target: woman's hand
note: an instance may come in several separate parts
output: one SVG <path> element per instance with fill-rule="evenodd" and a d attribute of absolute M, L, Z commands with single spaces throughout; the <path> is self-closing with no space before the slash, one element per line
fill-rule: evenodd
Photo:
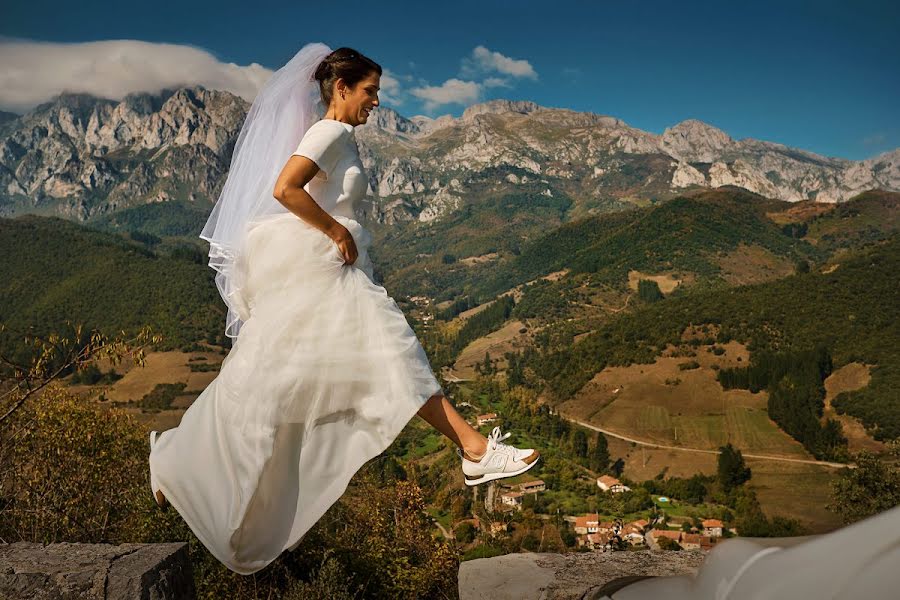
<path fill-rule="evenodd" d="M 346 264 L 353 264 L 356 260 L 358 256 L 358 251 L 353 236 L 345 226 L 341 225 L 337 234 L 331 238 L 337 246 L 339 251 L 342 255 Z"/>

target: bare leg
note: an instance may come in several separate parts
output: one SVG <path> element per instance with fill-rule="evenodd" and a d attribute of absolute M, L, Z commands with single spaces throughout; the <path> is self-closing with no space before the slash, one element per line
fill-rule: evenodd
<path fill-rule="evenodd" d="M 418 414 L 426 421 L 447 437 L 463 450 L 469 459 L 477 460 L 483 455 L 487 448 L 487 439 L 467 422 L 455 409 L 443 394 L 435 394 L 419 409 Z"/>

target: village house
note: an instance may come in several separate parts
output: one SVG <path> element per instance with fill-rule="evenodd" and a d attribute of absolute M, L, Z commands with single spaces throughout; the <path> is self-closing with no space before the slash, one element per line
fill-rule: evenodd
<path fill-rule="evenodd" d="M 593 549 L 602 549 L 612 538 L 612 534 L 607 532 L 599 532 L 586 535 L 583 543 L 578 545 L 586 545 Z"/>
<path fill-rule="evenodd" d="M 604 491 L 609 491 L 613 493 L 620 493 L 630 491 L 630 488 L 624 485 L 617 479 L 608 475 L 604 475 L 596 479 L 598 487 Z"/>
<path fill-rule="evenodd" d="M 625 525 L 620 533 L 620 537 L 625 540 L 633 546 L 642 545 L 645 543 L 643 530 L 643 527 L 638 525 L 636 521 Z"/>
<path fill-rule="evenodd" d="M 648 533 L 647 537 L 657 544 L 658 540 L 664 537 L 680 543 L 684 534 L 680 531 L 672 530 L 653 529 Z"/>
<path fill-rule="evenodd" d="M 576 534 L 583 534 L 596 533 L 598 532 L 599 518 L 599 514 L 595 513 L 576 517 L 575 521 L 574 530 Z"/>
<path fill-rule="evenodd" d="M 546 490 L 545 482 L 539 479 L 518 484 L 519 489 L 524 493 L 534 493 Z"/>
<path fill-rule="evenodd" d="M 510 491 L 512 492 L 506 492 L 500 495 L 502 504 L 515 507 L 521 510 L 522 502 L 522 498 L 524 494 L 520 492 Z"/>
<path fill-rule="evenodd" d="M 575 517 L 574 530 L 576 534 L 607 533 L 614 534 L 615 523 L 611 521 L 599 521 L 599 513 L 584 515 Z"/>
<path fill-rule="evenodd" d="M 708 551 L 715 545 L 715 540 L 708 536 L 697 534 L 689 534 L 683 534 L 680 544 L 686 550 L 697 550 Z"/>
<path fill-rule="evenodd" d="M 614 532 L 615 523 L 610 521 L 606 522 L 599 522 L 597 528 L 598 532 L 610 532 L 610 533 Z"/>
<path fill-rule="evenodd" d="M 485 414 L 477 415 L 476 420 L 478 427 L 486 423 L 493 422 L 499 416 L 495 413 L 487 413 Z"/>
<path fill-rule="evenodd" d="M 722 537 L 724 526 L 722 521 L 717 519 L 707 519 L 702 521 L 702 525 L 704 530 L 705 535 L 712 537 Z"/>

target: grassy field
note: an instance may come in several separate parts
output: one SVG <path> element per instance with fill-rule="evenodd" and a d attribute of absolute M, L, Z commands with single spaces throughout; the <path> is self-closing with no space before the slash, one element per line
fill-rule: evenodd
<path fill-rule="evenodd" d="M 766 216 L 778 225 L 784 225 L 790 223 L 800 223 L 811 220 L 817 216 L 831 212 L 834 208 L 835 204 L 807 200 L 793 203 L 788 205 L 787 209 L 767 212 Z"/>
<path fill-rule="evenodd" d="M 794 266 L 792 262 L 771 252 L 761 246 L 740 244 L 733 250 L 720 256 L 718 260 L 722 278 L 731 285 L 748 285 L 782 278 L 794 273 Z"/>
<path fill-rule="evenodd" d="M 848 447 L 852 453 L 862 450 L 868 450 L 875 453 L 879 453 L 885 451 L 885 445 L 869 436 L 859 420 L 849 415 L 840 415 L 835 412 L 831 405 L 832 400 L 841 393 L 857 391 L 867 386 L 871 378 L 869 366 L 854 362 L 846 365 L 834 371 L 824 382 L 826 392 L 824 418 L 836 418 L 841 424 L 844 434 L 848 440 Z"/>
<path fill-rule="evenodd" d="M 795 518 L 812 532 L 819 533 L 833 530 L 840 526 L 839 517 L 825 508 L 830 499 L 830 483 L 839 475 L 836 469 L 805 464 L 796 464 L 754 459 L 746 459 L 752 473 L 750 484 L 756 489 L 760 503 L 767 515 Z M 683 451 L 646 448 L 613 438 L 608 438 L 610 456 L 614 460 L 621 457 L 625 461 L 624 477 L 638 481 L 651 479 L 662 473 L 666 477 L 689 477 L 697 473 L 712 475 L 716 473 L 716 456 Z"/>
<path fill-rule="evenodd" d="M 485 353 L 489 353 L 492 359 L 498 359 L 494 367 L 505 368 L 506 364 L 503 354 L 510 351 L 518 350 L 526 344 L 527 334 L 522 334 L 518 331 L 526 325 L 518 320 L 511 320 L 499 329 L 468 344 L 459 355 L 453 366 L 452 370 L 445 371 L 445 375 L 450 374 L 461 379 L 472 379 L 476 378 L 475 365 L 484 361 Z"/>
<path fill-rule="evenodd" d="M 628 287 L 632 290 L 637 291 L 639 280 L 648 280 L 655 281 L 658 285 L 662 293 L 666 294 L 670 293 L 683 283 L 684 277 L 680 278 L 670 273 L 666 273 L 653 275 L 639 272 L 639 271 L 632 270 L 628 272 Z"/>
<path fill-rule="evenodd" d="M 713 352 L 713 346 L 698 346 L 693 356 L 670 356 L 679 353 L 672 349 L 653 363 L 605 368 L 570 401 L 559 406 L 566 414 L 634 439 L 661 444 L 708 450 L 714 450 L 729 442 L 746 452 L 808 459 L 808 454 L 803 447 L 780 429 L 766 414 L 767 394 L 763 392 L 754 394 L 746 390 L 724 390 L 716 380 L 714 366 L 721 368 L 747 363 L 749 355 L 745 347 L 735 341 L 719 347 L 719 356 Z M 699 367 L 690 369 L 681 369 L 693 362 Z"/>
<path fill-rule="evenodd" d="M 753 394 L 745 390 L 724 391 L 715 379 L 714 364 L 721 368 L 748 363 L 749 354 L 743 345 L 731 341 L 719 355 L 712 352 L 713 346 L 698 346 L 694 356 L 672 356 L 691 352 L 687 348 L 671 349 L 653 363 L 626 367 L 606 367 L 572 400 L 561 405 L 560 409 L 566 414 L 634 439 L 686 448 L 715 450 L 728 441 L 744 452 L 790 458 L 811 458 L 804 448 L 769 419 L 766 409 L 767 393 Z M 831 531 L 840 525 L 838 517 L 824 508 L 830 499 L 830 484 L 837 476 L 838 470 L 817 465 L 785 463 L 747 458 L 753 474 L 751 481 L 767 514 L 796 518 L 812 532 Z M 608 436 L 610 457 L 614 460 L 621 457 L 625 463 L 624 476 L 637 481 L 663 476 L 689 477 L 697 473 L 716 474 L 716 455 L 672 449 L 649 448 Z M 861 368 L 839 369 L 826 385 L 830 395 L 858 387 L 864 378 Z M 681 371 L 678 365 L 694 360 L 700 367 Z"/>
<path fill-rule="evenodd" d="M 170 409 L 153 412 L 145 412 L 137 406 L 123 408 L 152 429 L 164 430 L 178 425 L 184 412 L 218 374 L 218 369 L 207 371 L 191 371 L 190 364 L 207 364 L 220 365 L 224 357 L 217 350 L 208 352 L 186 352 L 174 351 L 146 353 L 144 367 L 138 366 L 129 357 L 113 367 L 107 360 L 98 360 L 97 365 L 104 373 L 112 368 L 124 376 L 113 384 L 100 386 L 74 385 L 69 387 L 72 392 L 87 397 L 97 397 L 102 393 L 107 401 L 137 403 L 158 384 L 186 383 L 184 390 L 190 393 L 180 395 L 175 398 Z"/>
<path fill-rule="evenodd" d="M 825 509 L 831 498 L 830 483 L 838 477 L 838 470 L 812 465 L 786 463 L 748 459 L 747 463 L 752 471 L 751 485 L 755 488 L 762 507 L 770 515 L 780 515 L 797 519 L 814 533 L 819 533 L 833 530 L 841 526 L 839 515 Z"/>

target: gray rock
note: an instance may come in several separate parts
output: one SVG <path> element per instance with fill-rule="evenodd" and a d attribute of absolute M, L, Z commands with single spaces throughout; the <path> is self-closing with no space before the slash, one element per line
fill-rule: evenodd
<path fill-rule="evenodd" d="M 519 553 L 462 562 L 459 571 L 460 600 L 478 600 L 484 598 L 494 600 L 578 600 L 592 598 L 600 588 L 612 581 L 628 576 L 662 576 L 695 574 L 706 555 L 699 551 L 648 551 L 617 552 L 576 552 L 567 554 L 545 553 Z"/>
<path fill-rule="evenodd" d="M 108 544 L 56 543 L 47 545 L 25 542 L 0 545 L 0 598 L 47 600 L 104 599 L 167 600 L 195 598 L 195 590 L 187 543 L 133 544 L 112 545 Z"/>

